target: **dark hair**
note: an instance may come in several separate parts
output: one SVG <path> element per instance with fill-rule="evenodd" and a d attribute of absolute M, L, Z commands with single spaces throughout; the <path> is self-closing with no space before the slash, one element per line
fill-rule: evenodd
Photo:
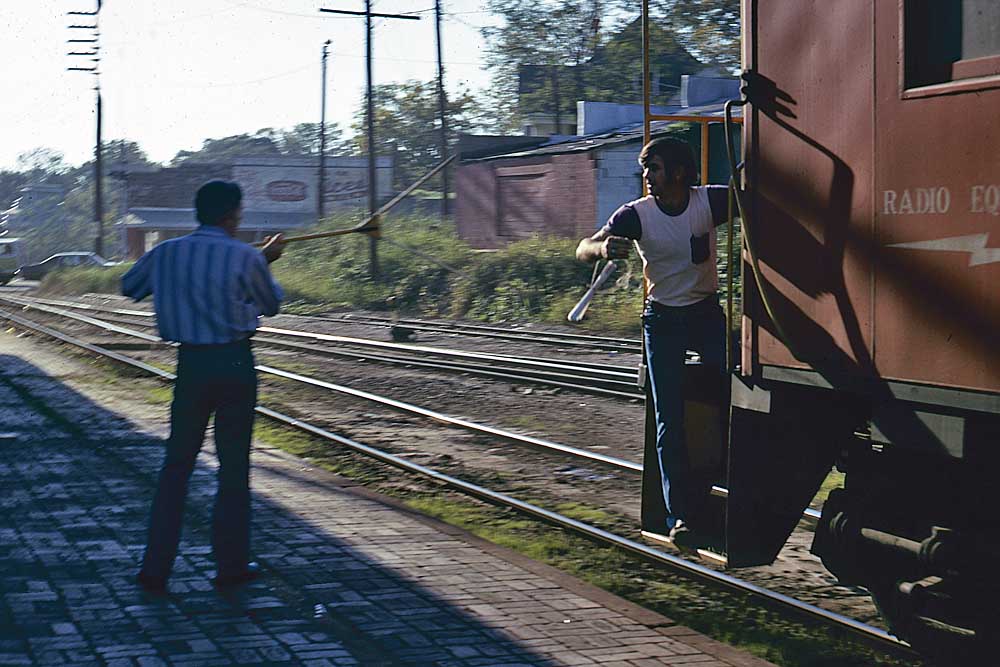
<path fill-rule="evenodd" d="M 658 156 L 662 159 L 665 169 L 669 172 L 674 167 L 682 167 L 688 175 L 687 184 L 692 186 L 699 184 L 698 171 L 693 151 L 689 143 L 670 137 L 659 137 L 652 140 L 643 147 L 638 158 L 639 162 L 644 168 L 653 156 Z"/>
<path fill-rule="evenodd" d="M 198 221 L 206 225 L 218 225 L 224 217 L 239 207 L 242 200 L 242 192 L 238 184 L 234 182 L 219 180 L 213 180 L 202 185 L 196 193 L 195 202 L 196 216 Z"/>

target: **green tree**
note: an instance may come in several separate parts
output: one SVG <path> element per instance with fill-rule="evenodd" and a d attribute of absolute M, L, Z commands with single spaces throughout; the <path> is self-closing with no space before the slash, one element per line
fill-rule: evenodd
<path fill-rule="evenodd" d="M 300 123 L 289 129 L 278 130 L 275 135 L 275 140 L 281 154 L 290 156 L 309 155 L 318 155 L 320 148 L 319 123 Z M 351 141 L 344 138 L 342 130 L 337 123 L 326 123 L 326 152 L 327 156 L 348 155 L 352 152 L 353 145 Z"/>
<path fill-rule="evenodd" d="M 0 215 L 17 199 L 19 191 L 27 184 L 28 179 L 25 173 L 20 171 L 16 171 L 0 170 Z"/>
<path fill-rule="evenodd" d="M 117 175 L 123 170 L 140 166 L 151 166 L 155 164 L 151 161 L 146 153 L 137 142 L 122 138 L 105 141 L 103 145 L 103 151 L 102 155 L 104 167 L 110 175 Z M 74 173 L 84 173 L 89 169 L 92 173 L 93 167 L 93 161 L 89 161 L 74 171 Z"/>
<path fill-rule="evenodd" d="M 171 161 L 171 166 L 178 166 L 187 162 L 229 162 L 236 158 L 250 156 L 292 156 L 319 155 L 319 138 L 318 123 L 300 123 L 290 129 L 262 128 L 251 134 L 244 133 L 226 137 L 205 139 L 200 149 L 195 151 L 180 150 Z M 335 122 L 327 125 L 327 147 L 328 155 L 343 154 L 349 150 L 350 144 L 343 139 L 342 132 Z"/>
<path fill-rule="evenodd" d="M 66 163 L 64 156 L 61 152 L 47 147 L 37 147 L 18 155 L 16 162 L 19 171 L 26 174 L 28 178 L 42 179 L 65 174 L 71 171 L 71 166 Z"/>
<path fill-rule="evenodd" d="M 486 62 L 495 79 L 487 97 L 497 112 L 493 129 L 503 131 L 517 130 L 525 114 L 573 115 L 578 100 L 636 103 L 642 102 L 642 25 L 633 0 L 487 0 L 486 7 L 503 20 L 503 25 L 482 30 L 487 45 Z M 695 73 L 712 64 L 723 70 L 735 71 L 739 64 L 740 32 L 739 0 L 651 0 L 650 56 L 653 103 L 665 103 L 678 91 L 682 74 Z"/>
<path fill-rule="evenodd" d="M 642 28 L 640 19 L 635 19 L 625 25 L 600 46 L 586 66 L 584 100 L 640 104 L 643 100 L 642 79 Z M 658 23 L 650 23 L 650 87 L 652 104 L 666 104 L 679 92 L 682 75 L 695 73 L 703 69 L 704 65 L 692 56 L 673 32 L 664 28 Z"/>
<path fill-rule="evenodd" d="M 67 164 L 59 152 L 39 147 L 20 156 L 17 164 L 20 170 L 13 172 L 0 172 L 0 196 L 4 197 L 4 209 L 16 200 L 18 205 L 7 218 L 4 226 L 10 234 L 23 239 L 27 260 L 38 261 L 59 251 L 93 250 L 97 230 L 94 221 L 94 167 L 93 159 L 75 168 Z M 120 211 L 121 190 L 116 179 L 125 165 L 129 167 L 152 164 L 138 143 L 126 139 L 105 141 L 102 148 L 104 168 L 103 193 L 103 243 L 106 255 L 115 256 L 120 241 L 113 224 Z M 56 190 L 36 190 L 27 197 L 21 197 L 21 188 L 34 185 L 59 186 Z"/>
<path fill-rule="evenodd" d="M 562 116 L 575 113 L 575 102 L 582 98 L 585 82 L 583 69 L 577 67 L 589 59 L 600 42 L 603 4 L 601 0 L 487 0 L 485 8 L 505 21 L 503 26 L 482 28 L 482 34 L 486 41 L 486 65 L 493 73 L 493 84 L 487 96 L 495 113 L 491 129 L 498 131 L 512 131 L 519 127 L 522 114 L 532 111 L 554 114 L 563 122 Z"/>
<path fill-rule="evenodd" d="M 403 83 L 383 84 L 374 87 L 376 142 L 376 155 L 394 155 L 394 175 L 396 187 L 406 187 L 443 159 L 440 148 L 440 124 L 436 81 L 407 81 Z M 448 129 L 453 146 L 459 134 L 473 131 L 479 124 L 476 104 L 471 94 L 464 90 L 449 96 L 447 101 Z M 368 153 L 365 105 L 363 101 L 356 113 L 352 125 L 355 146 L 360 154 Z M 435 187 L 433 181 L 427 187 Z"/>
<path fill-rule="evenodd" d="M 246 156 L 277 156 L 281 154 L 274 136 L 275 132 L 272 128 L 264 128 L 252 134 L 240 134 L 219 138 L 210 138 L 203 141 L 201 148 L 195 151 L 180 150 L 170 162 L 170 166 L 178 166 L 187 162 L 228 162 L 237 157 Z"/>
<path fill-rule="evenodd" d="M 732 73 L 737 73 L 740 67 L 741 24 L 740 0 L 651 0 L 651 13 L 654 19 L 669 27 L 678 37 L 682 44 L 703 62 L 713 64 Z M 623 0 L 624 5 L 633 5 L 629 0 Z"/>

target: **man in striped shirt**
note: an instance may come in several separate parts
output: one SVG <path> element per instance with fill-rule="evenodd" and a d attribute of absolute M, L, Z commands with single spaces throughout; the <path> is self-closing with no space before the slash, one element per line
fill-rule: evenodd
<path fill-rule="evenodd" d="M 151 511 L 147 547 L 137 581 L 146 592 L 164 594 L 179 546 L 187 486 L 211 415 L 215 413 L 215 442 L 220 465 L 212 528 L 212 545 L 217 567 L 216 586 L 225 589 L 253 580 L 258 567 L 249 561 L 250 521 L 249 456 L 257 388 L 257 380 L 250 340 L 258 325 L 260 315 L 276 315 L 284 293 L 272 277 L 268 265 L 280 257 L 285 246 L 280 234 L 269 238 L 260 252 L 234 237 L 242 218 L 242 193 L 236 182 L 212 181 L 200 187 L 194 200 L 199 227 L 193 233 L 161 243 L 141 257 L 122 279 L 122 293 L 138 301 L 153 293 L 160 337 L 180 344 L 166 453 Z"/>

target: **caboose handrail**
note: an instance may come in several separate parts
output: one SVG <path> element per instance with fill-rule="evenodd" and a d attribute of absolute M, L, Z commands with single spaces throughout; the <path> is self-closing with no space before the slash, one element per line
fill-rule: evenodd
<path fill-rule="evenodd" d="M 761 302 L 767 315 L 774 327 L 774 333 L 780 342 L 798 359 L 802 359 L 792 346 L 791 339 L 776 316 L 770 300 L 760 268 L 758 254 L 755 248 L 751 221 L 747 215 L 737 177 L 738 166 L 731 134 L 733 124 L 732 107 L 749 105 L 749 99 L 744 96 L 737 100 L 730 100 L 725 103 L 725 135 L 727 154 L 730 166 L 730 176 L 729 187 L 734 196 L 741 222 L 742 235 L 745 243 L 751 269 Z"/>

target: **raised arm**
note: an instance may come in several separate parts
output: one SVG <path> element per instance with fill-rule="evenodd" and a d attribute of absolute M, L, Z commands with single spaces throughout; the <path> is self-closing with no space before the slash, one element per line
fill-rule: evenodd
<path fill-rule="evenodd" d="M 142 256 L 121 279 L 121 293 L 138 301 L 151 294 L 153 290 L 152 279 L 153 258 L 154 248 Z"/>

